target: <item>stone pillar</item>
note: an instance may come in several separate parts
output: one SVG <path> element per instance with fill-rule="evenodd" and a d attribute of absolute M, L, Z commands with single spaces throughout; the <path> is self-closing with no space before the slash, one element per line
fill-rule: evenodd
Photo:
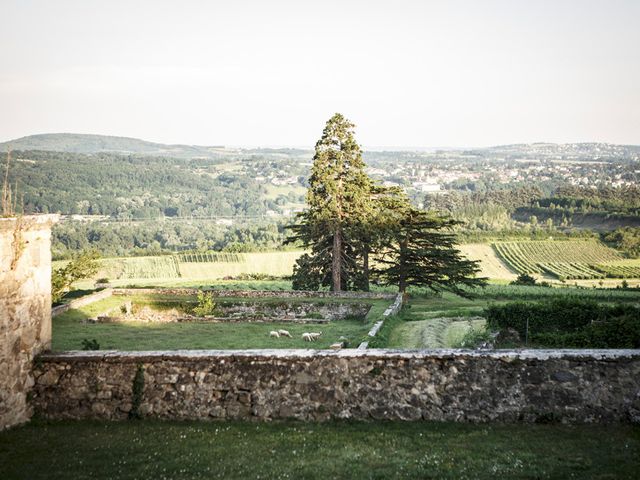
<path fill-rule="evenodd" d="M 58 215 L 29 215 L 9 218 L 0 218 L 0 430 L 29 420 L 32 413 L 27 401 L 28 393 L 33 384 L 32 369 L 33 358 L 42 351 L 51 348 L 51 227 L 58 219 Z"/>

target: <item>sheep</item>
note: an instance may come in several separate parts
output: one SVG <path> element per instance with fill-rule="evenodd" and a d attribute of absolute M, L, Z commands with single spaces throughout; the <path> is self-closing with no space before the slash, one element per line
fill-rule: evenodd
<path fill-rule="evenodd" d="M 270 331 L 269 335 L 271 336 L 269 337 L 279 338 L 280 336 L 279 332 L 277 331 Z"/>
<path fill-rule="evenodd" d="M 334 350 L 339 350 L 343 348 L 343 344 L 342 342 L 338 342 L 330 345 L 330 348 Z"/>
<path fill-rule="evenodd" d="M 287 337 L 292 338 L 292 337 L 289 331 L 280 329 L 282 330 L 278 330 L 278 334 L 282 337 Z"/>
<path fill-rule="evenodd" d="M 306 332 L 302 334 L 302 339 L 310 342 L 315 341 L 321 336 L 322 332 Z"/>
<path fill-rule="evenodd" d="M 314 341 L 318 339 L 322 334 L 322 332 L 311 332 L 309 334 Z"/>

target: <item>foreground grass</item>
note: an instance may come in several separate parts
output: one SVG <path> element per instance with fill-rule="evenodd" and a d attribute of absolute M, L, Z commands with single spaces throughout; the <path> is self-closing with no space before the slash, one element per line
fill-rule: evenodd
<path fill-rule="evenodd" d="M 185 479 L 208 478 L 242 479 L 265 478 L 345 479 L 440 478 L 581 478 L 636 478 L 640 462 L 640 428 L 625 426 L 502 425 L 479 425 L 440 423 L 356 423 L 334 422 L 318 424 L 312 423 L 169 422 L 149 421 L 103 423 L 102 422 L 36 422 L 0 433 L 0 479 Z"/>

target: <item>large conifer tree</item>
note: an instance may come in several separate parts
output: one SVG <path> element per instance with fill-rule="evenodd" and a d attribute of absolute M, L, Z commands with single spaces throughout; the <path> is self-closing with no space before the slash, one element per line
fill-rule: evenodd
<path fill-rule="evenodd" d="M 354 281 L 356 275 L 357 257 L 361 251 L 362 237 L 370 206 L 371 182 L 364 170 L 364 163 L 361 150 L 354 137 L 354 125 L 338 112 L 327 122 L 322 135 L 316 144 L 307 197 L 308 210 L 300 216 L 298 225 L 292 227 L 294 234 L 293 239 L 299 240 L 312 251 L 300 259 L 294 273 L 294 285 L 308 287 L 314 284 L 306 281 L 319 281 L 323 284 L 329 283 L 334 291 L 346 290 Z"/>
<path fill-rule="evenodd" d="M 390 207 L 387 211 L 386 242 L 380 252 L 376 273 L 385 285 L 398 285 L 399 292 L 405 292 L 408 286 L 426 287 L 434 291 L 448 290 L 465 297 L 470 295 L 462 286 L 476 287 L 485 285 L 486 279 L 477 277 L 479 262 L 465 259 L 456 247 L 455 235 L 450 232 L 451 227 L 460 222 L 439 216 L 436 212 L 419 210 L 411 207 L 408 201 L 403 202 L 401 197 L 390 198 Z"/>

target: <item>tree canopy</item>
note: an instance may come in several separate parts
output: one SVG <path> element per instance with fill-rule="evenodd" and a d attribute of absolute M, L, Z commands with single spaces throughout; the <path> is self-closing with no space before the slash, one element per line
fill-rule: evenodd
<path fill-rule="evenodd" d="M 354 138 L 354 125 L 339 114 L 335 114 L 326 124 L 322 136 L 316 145 L 313 167 L 306 198 L 308 210 L 298 215 L 298 222 L 290 227 L 292 233 L 288 242 L 299 241 L 309 252 L 301 257 L 294 268 L 293 285 L 295 289 L 317 289 L 321 286 L 329 286 L 335 291 L 350 289 L 368 290 L 371 273 L 380 283 L 397 285 L 402 293 L 411 285 L 430 288 L 435 291 L 450 290 L 462 295 L 468 294 L 462 286 L 476 287 L 483 284 L 485 280 L 475 277 L 479 269 L 476 262 L 465 259 L 455 247 L 455 236 L 447 230 L 458 223 L 434 212 L 414 209 L 402 189 L 377 186 L 366 174 L 361 150 Z M 370 256 L 374 258 L 375 268 L 370 267 Z"/>

